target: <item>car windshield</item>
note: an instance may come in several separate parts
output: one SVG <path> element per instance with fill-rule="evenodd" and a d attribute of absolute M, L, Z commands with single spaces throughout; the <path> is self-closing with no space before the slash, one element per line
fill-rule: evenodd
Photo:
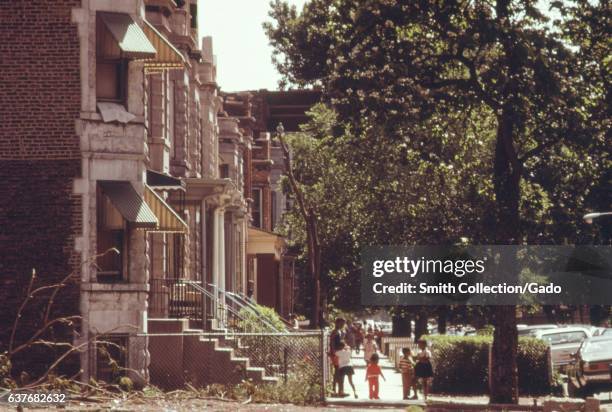
<path fill-rule="evenodd" d="M 569 343 L 578 343 L 582 341 L 586 337 L 586 333 L 582 331 L 574 331 L 570 332 L 554 333 L 548 334 L 544 334 L 541 338 L 547 342 L 552 345 L 558 344 Z"/>
<path fill-rule="evenodd" d="M 592 342 L 587 342 L 582 350 L 584 354 L 588 354 L 591 355 L 595 354 L 604 356 L 608 355 L 612 357 L 612 339 L 607 340 Z"/>

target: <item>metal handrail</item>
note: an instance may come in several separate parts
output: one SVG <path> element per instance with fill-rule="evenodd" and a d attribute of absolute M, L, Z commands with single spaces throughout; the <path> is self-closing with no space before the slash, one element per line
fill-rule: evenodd
<path fill-rule="evenodd" d="M 192 287 L 204 294 L 211 299 L 216 302 L 218 299 L 215 293 L 212 293 L 202 286 L 199 281 L 187 281 Z M 220 310 L 226 309 L 236 317 L 241 320 L 245 321 L 244 317 L 241 316 L 235 309 L 230 306 L 224 306 Z"/>

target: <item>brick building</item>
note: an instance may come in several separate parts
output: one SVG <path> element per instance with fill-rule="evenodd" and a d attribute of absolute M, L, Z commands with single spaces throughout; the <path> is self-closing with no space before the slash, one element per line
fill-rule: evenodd
<path fill-rule="evenodd" d="M 127 348 L 121 360 L 137 385 L 161 377 L 156 357 L 161 348 L 142 338 L 143 334 L 196 328 L 208 330 L 228 327 L 228 308 L 235 307 L 249 295 L 286 316 L 293 308 L 293 259 L 285 254 L 285 241 L 273 232 L 286 204 L 280 185 L 282 155 L 270 138 L 269 125 L 276 115 L 267 92 L 221 95 L 216 82 L 216 66 L 210 37 L 197 41 L 197 1 L 151 0 L 41 0 L 0 4 L 0 273 L 1 347 L 7 347 L 13 322 L 34 268 L 37 274 L 35 286 L 55 284 L 71 272 L 76 275 L 55 300 L 51 317 L 79 316 L 77 329 L 53 327 L 54 339 L 69 341 L 78 346 L 81 379 L 113 379 L 100 340 L 116 342 Z M 24 341 L 43 325 L 42 315 L 49 295 L 40 294 L 25 308 L 15 341 Z M 43 370 L 51 358 L 42 350 L 38 359 L 29 352 L 28 360 Z M 297 117 L 303 116 L 304 108 L 299 104 Z"/>

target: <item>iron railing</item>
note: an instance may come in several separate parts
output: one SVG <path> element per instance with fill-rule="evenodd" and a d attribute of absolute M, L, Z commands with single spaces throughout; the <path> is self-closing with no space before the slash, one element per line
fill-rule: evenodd
<path fill-rule="evenodd" d="M 285 325 L 281 326 L 272 324 L 261 311 L 255 301 L 244 295 L 228 291 L 223 291 L 213 284 L 203 284 L 199 281 L 184 279 L 172 279 L 162 278 L 150 280 L 149 306 L 149 317 L 154 318 L 158 317 L 176 319 L 185 318 L 207 330 L 211 328 L 237 332 L 250 332 L 257 331 L 262 332 L 283 333 L 292 331 Z M 216 324 L 208 323 L 214 319 Z"/>
<path fill-rule="evenodd" d="M 198 282 L 183 279 L 150 279 L 149 306 L 149 317 L 176 318 L 185 318 L 191 321 L 202 322 L 206 317 L 205 313 L 206 297 L 200 291 L 193 287 L 193 284 Z"/>

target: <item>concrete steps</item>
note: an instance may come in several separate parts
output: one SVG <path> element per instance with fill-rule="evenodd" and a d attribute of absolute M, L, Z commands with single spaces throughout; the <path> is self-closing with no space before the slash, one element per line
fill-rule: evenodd
<path fill-rule="evenodd" d="M 149 336 L 149 351 L 151 356 L 150 369 L 151 383 L 164 389 L 175 389 L 184 387 L 187 382 L 196 387 L 201 387 L 213 384 L 237 384 L 245 380 L 250 380 L 256 384 L 277 382 L 278 378 L 266 376 L 264 367 L 251 366 L 249 357 L 241 356 L 235 351 L 241 352 L 249 348 L 241 344 L 240 339 L 225 330 L 218 330 L 219 336 L 211 337 L 198 335 L 202 330 L 189 328 L 189 322 L 185 319 L 150 319 L 148 325 L 149 333 L 163 336 Z M 178 334 L 165 336 L 162 334 Z"/>

